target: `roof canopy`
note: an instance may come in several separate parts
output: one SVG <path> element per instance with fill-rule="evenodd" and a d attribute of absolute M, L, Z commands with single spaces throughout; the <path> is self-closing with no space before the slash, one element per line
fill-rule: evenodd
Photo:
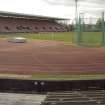
<path fill-rule="evenodd" d="M 46 16 L 34 15 L 27 14 L 21 13 L 8 12 L 0 11 L 0 17 L 6 17 L 19 18 L 32 19 L 45 20 L 70 20 L 68 19 L 60 18 L 50 17 Z"/>

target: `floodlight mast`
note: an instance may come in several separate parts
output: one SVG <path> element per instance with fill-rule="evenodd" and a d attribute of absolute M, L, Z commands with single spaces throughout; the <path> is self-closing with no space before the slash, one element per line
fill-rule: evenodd
<path fill-rule="evenodd" d="M 75 17 L 77 21 L 78 18 L 78 0 L 75 0 Z"/>
<path fill-rule="evenodd" d="M 79 45 L 80 39 L 80 29 L 79 25 L 80 21 L 78 17 L 78 0 L 75 0 L 75 24 L 76 28 L 75 26 L 76 32 L 76 41 L 77 45 Z"/>

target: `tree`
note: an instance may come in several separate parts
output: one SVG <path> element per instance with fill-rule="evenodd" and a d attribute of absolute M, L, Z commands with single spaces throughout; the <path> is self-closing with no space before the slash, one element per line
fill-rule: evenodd
<path fill-rule="evenodd" d="M 99 18 L 96 23 L 96 28 L 99 29 L 101 28 L 102 22 L 102 20 L 103 19 Z"/>

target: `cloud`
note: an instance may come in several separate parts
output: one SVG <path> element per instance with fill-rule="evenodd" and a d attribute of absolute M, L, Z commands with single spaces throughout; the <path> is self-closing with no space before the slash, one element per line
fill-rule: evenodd
<path fill-rule="evenodd" d="M 78 2 L 78 12 L 81 12 L 79 13 L 83 12 L 87 17 L 91 16 L 96 17 L 101 16 L 101 14 L 104 10 L 105 12 L 105 0 L 77 0 Z M 75 0 L 46 0 L 47 3 L 51 5 L 57 5 L 68 7 L 66 6 L 71 7 L 73 8 L 74 7 L 75 9 Z"/>
<path fill-rule="evenodd" d="M 48 0 L 44 1 L 51 5 L 57 5 L 70 6 L 74 5 L 74 1 L 70 0 L 72 1 L 68 0 Z"/>
<path fill-rule="evenodd" d="M 74 18 L 75 16 L 75 0 L 0 0 L 1 4 L 0 2 L 0 11 L 5 11 L 21 13 L 37 15 L 42 15 L 55 17 L 68 18 Z M 78 0 L 78 8 L 79 12 L 83 12 L 87 16 L 99 16 L 99 14 L 103 11 L 105 11 L 105 0 Z"/>
<path fill-rule="evenodd" d="M 76 0 L 78 1 L 78 5 L 83 6 L 90 6 L 90 4 L 93 8 L 93 6 L 96 7 L 103 7 L 104 9 L 105 5 L 105 0 Z M 45 2 L 51 5 L 56 5 L 69 6 L 75 6 L 75 0 L 45 0 Z"/>

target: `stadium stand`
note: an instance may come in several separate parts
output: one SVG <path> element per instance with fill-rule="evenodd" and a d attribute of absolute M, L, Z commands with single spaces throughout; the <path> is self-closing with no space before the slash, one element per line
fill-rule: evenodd
<path fill-rule="evenodd" d="M 105 105 L 105 91 L 103 90 L 97 90 L 99 91 L 94 90 L 92 91 L 72 91 L 58 92 L 48 92 L 46 97 L 45 100 L 40 104 L 43 105 Z"/>
<path fill-rule="evenodd" d="M 18 32 L 16 33 L 23 32 L 21 33 L 25 32 L 29 33 L 32 32 L 36 32 L 34 33 L 41 32 L 66 32 L 67 30 L 67 28 L 63 25 L 57 22 L 57 20 L 63 20 L 61 19 L 48 17 L 34 16 L 20 14 L 10 13 L 6 12 L 8 13 L 3 12 L 5 13 L 0 13 L 0 32 L 4 32 L 2 33 L 9 32 Z"/>

